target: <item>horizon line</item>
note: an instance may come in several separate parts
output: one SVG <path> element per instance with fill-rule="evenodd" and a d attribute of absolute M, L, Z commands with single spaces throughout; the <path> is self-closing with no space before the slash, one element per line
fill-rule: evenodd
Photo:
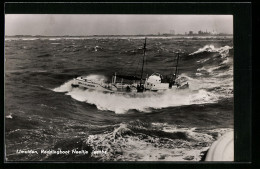
<path fill-rule="evenodd" d="M 233 35 L 233 33 L 224 33 L 210 34 L 202 35 L 204 34 L 170 34 L 165 33 L 161 34 L 157 35 L 159 34 L 122 34 L 118 35 L 114 34 L 107 34 L 95 35 L 97 34 L 89 35 L 35 35 L 23 34 L 7 35 L 4 36 L 45 36 L 47 37 L 50 36 L 62 36 L 60 37 L 65 36 L 170 36 L 187 35 L 195 35 L 199 36 L 200 35 L 200 36 L 217 35 Z"/>

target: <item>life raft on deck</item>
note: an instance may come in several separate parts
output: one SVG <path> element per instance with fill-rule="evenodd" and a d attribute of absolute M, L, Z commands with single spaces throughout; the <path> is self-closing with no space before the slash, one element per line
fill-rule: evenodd
<path fill-rule="evenodd" d="M 234 161 L 234 132 L 232 131 L 225 134 L 212 144 L 212 145 L 208 151 L 206 156 L 205 161 Z"/>

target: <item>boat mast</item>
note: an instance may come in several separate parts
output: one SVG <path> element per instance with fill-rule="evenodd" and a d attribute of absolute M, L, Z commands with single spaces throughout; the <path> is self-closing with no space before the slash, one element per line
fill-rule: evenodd
<path fill-rule="evenodd" d="M 141 72 L 140 87 L 142 83 L 142 81 L 143 71 L 145 58 L 146 46 L 146 39 L 145 37 L 145 41 L 143 49 L 143 59 Z"/>
<path fill-rule="evenodd" d="M 175 81 L 177 77 L 178 68 L 179 56 L 179 52 L 177 52 L 177 62 L 175 72 L 174 76 L 175 74 L 174 81 Z"/>

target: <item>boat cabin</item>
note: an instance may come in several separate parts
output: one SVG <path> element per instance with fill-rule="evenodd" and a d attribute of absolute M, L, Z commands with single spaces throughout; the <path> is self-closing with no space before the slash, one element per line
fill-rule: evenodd
<path fill-rule="evenodd" d="M 148 90 L 156 91 L 161 90 L 169 89 L 169 83 L 162 83 L 163 76 L 158 73 L 154 73 L 146 79 L 145 84 L 145 89 Z"/>

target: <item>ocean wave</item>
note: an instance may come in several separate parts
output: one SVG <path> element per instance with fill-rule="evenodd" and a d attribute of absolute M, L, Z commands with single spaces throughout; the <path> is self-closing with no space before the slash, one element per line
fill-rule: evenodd
<path fill-rule="evenodd" d="M 220 131 L 216 130 L 218 129 L 205 131 L 201 130 L 196 130 L 196 128 L 180 128 L 176 126 L 165 123 L 151 123 L 150 127 L 139 125 L 140 121 L 131 121 L 127 123 L 122 123 L 111 132 L 100 134 L 93 135 L 89 135 L 85 142 L 87 145 L 91 145 L 93 150 L 103 149 L 107 154 L 103 154 L 100 159 L 102 161 L 117 161 L 121 160 L 126 161 L 196 161 L 200 161 L 203 155 L 203 154 L 216 139 L 226 132 L 232 129 L 223 129 Z"/>
<path fill-rule="evenodd" d="M 21 40 L 25 41 L 29 41 L 38 40 L 40 38 L 22 38 Z"/>
<path fill-rule="evenodd" d="M 8 119 L 12 119 L 13 118 L 12 114 L 10 114 L 5 117 Z"/>
<path fill-rule="evenodd" d="M 227 46 L 222 47 L 218 48 L 214 47 L 214 45 L 208 45 L 204 46 L 203 48 L 201 48 L 194 52 L 188 55 L 193 55 L 205 52 L 218 52 L 222 57 L 226 57 L 228 54 L 230 49 L 233 49 L 233 47 Z"/>
<path fill-rule="evenodd" d="M 64 38 L 48 38 L 48 40 L 52 41 L 61 40 Z"/>
<path fill-rule="evenodd" d="M 229 75 L 233 75 L 233 59 L 232 55 L 230 58 L 230 50 L 234 48 L 232 47 L 226 46 L 218 48 L 216 48 L 212 45 L 207 45 L 194 52 L 188 55 L 196 55 L 207 52 L 211 52 L 209 53 L 216 52 L 220 54 L 209 58 L 203 58 L 197 61 L 197 63 L 201 64 L 202 62 L 203 66 L 199 68 L 197 68 L 197 70 L 198 72 L 203 73 L 203 72 L 213 76 L 221 77 L 217 74 L 228 74 L 226 73 L 227 71 Z M 205 56 L 207 56 L 206 53 Z"/>
<path fill-rule="evenodd" d="M 46 53 L 48 54 L 42 54 L 35 57 L 38 57 L 40 58 L 45 57 L 50 57 L 52 55 L 50 54 Z"/>
<path fill-rule="evenodd" d="M 204 73 L 206 72 L 208 74 L 213 76 L 214 77 L 219 77 L 223 75 L 233 75 L 233 67 L 229 65 L 223 64 L 221 64 L 217 66 L 203 66 L 199 68 L 197 68 L 197 73 L 198 71 L 201 75 L 204 71 Z"/>
<path fill-rule="evenodd" d="M 10 38 L 5 38 L 5 41 L 21 41 L 19 40 L 26 41 L 30 41 L 39 40 L 39 38 L 24 38 L 16 37 L 12 37 Z"/>
<path fill-rule="evenodd" d="M 232 75 L 233 75 L 233 67 L 232 67 L 226 71 L 222 72 L 216 74 L 215 77 L 224 77 Z M 232 77 L 233 77 L 234 76 L 232 76 Z"/>
<path fill-rule="evenodd" d="M 53 89 L 53 91 L 58 92 L 68 92 L 72 90 L 71 84 L 73 83 L 73 80 L 69 80 L 71 81 L 66 82 L 60 86 L 56 88 Z"/>
<path fill-rule="evenodd" d="M 205 97 L 207 95 L 213 100 L 218 100 L 224 98 L 232 98 L 233 96 L 233 79 L 231 75 L 233 75 L 233 71 L 234 70 L 230 69 L 229 70 L 222 73 L 217 73 L 213 75 L 215 76 L 210 77 L 206 77 L 202 76 L 202 73 L 198 74 L 196 74 L 196 79 L 190 77 L 185 74 L 181 74 L 180 76 L 188 81 L 190 90 L 193 91 L 198 91 L 203 92 L 205 91 L 210 93 L 204 93 L 204 95 L 200 95 Z M 203 68 L 202 68 L 200 71 L 207 70 Z"/>
<path fill-rule="evenodd" d="M 211 59 L 209 58 L 205 58 L 207 59 L 203 59 L 196 62 L 200 63 L 203 63 Z"/>
<path fill-rule="evenodd" d="M 103 49 L 103 48 L 97 45 L 97 46 L 94 47 L 94 51 L 96 52 Z"/>

